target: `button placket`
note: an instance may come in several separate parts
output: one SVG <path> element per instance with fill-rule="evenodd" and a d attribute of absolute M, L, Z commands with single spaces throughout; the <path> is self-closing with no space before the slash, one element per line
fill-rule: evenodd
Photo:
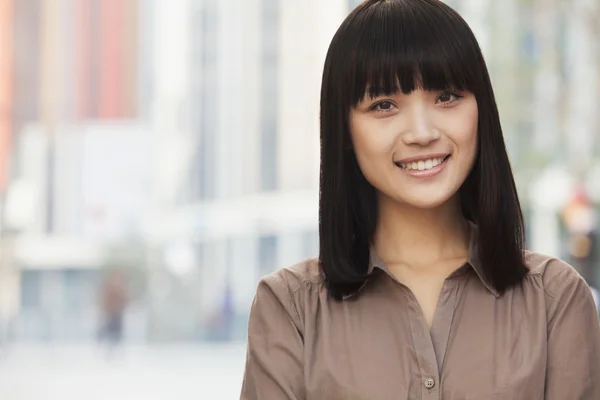
<path fill-rule="evenodd" d="M 422 385 L 422 395 L 421 400 L 439 400 L 441 394 L 436 384 L 436 379 L 439 383 L 439 370 L 435 352 L 430 331 L 416 298 L 410 289 L 406 288 L 409 300 L 409 320 L 414 346 L 421 375 L 420 385 Z"/>

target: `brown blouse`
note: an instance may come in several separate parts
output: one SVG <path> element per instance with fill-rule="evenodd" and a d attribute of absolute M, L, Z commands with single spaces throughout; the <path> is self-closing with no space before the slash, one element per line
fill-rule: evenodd
<path fill-rule="evenodd" d="M 247 358 L 241 400 L 317 399 L 322 400 L 414 400 L 418 399 L 475 400 L 600 400 L 600 326 L 591 292 L 587 284 L 574 269 L 563 261 L 527 251 L 525 257 L 530 271 L 522 284 L 500 296 L 484 278 L 478 258 L 475 233 L 470 246 L 468 261 L 445 280 L 430 331 L 412 291 L 395 279 L 380 259 L 372 251 L 371 264 L 372 276 L 357 293 L 340 301 L 332 300 L 324 286 L 316 260 L 310 260 L 266 276 L 260 281 L 250 315 Z"/>

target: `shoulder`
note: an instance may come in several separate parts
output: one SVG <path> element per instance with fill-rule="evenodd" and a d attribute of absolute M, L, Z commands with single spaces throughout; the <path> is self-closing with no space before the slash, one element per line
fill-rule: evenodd
<path fill-rule="evenodd" d="M 318 260 L 317 258 L 307 259 L 288 267 L 281 268 L 261 278 L 259 283 L 258 290 L 270 289 L 278 293 L 284 292 L 291 296 L 301 291 L 308 286 L 318 285 L 323 282 Z"/>
<path fill-rule="evenodd" d="M 288 318 L 292 320 L 298 329 L 302 330 L 304 323 L 305 307 L 313 308 L 318 299 L 323 280 L 317 258 L 305 260 L 289 267 L 282 268 L 262 277 L 259 282 L 251 313 L 251 320 L 253 315 L 269 313 L 272 317 L 276 317 L 278 311 L 284 311 Z"/>
<path fill-rule="evenodd" d="M 285 285 L 291 293 L 295 293 L 302 289 L 303 287 L 322 283 L 323 279 L 321 273 L 318 260 L 317 258 L 310 258 L 288 267 L 281 268 L 270 274 L 263 277 L 261 280 L 270 284 L 279 285 Z"/>
<path fill-rule="evenodd" d="M 525 252 L 525 263 L 529 271 L 528 275 L 539 279 L 546 294 L 553 298 L 568 290 L 585 290 L 591 295 L 588 285 L 575 268 L 566 262 L 558 258 L 527 250 Z"/>
<path fill-rule="evenodd" d="M 597 314 L 596 306 L 597 302 L 592 289 L 581 275 L 577 272 L 575 268 L 563 260 L 533 252 L 527 251 L 525 256 L 526 264 L 530 269 L 528 281 L 533 285 L 542 289 L 546 300 L 546 309 L 551 322 L 555 316 L 568 311 L 577 313 L 579 309 L 581 315 L 592 316 Z"/>
<path fill-rule="evenodd" d="M 586 326 L 597 319 L 597 313 L 596 304 L 592 290 L 583 277 L 570 265 L 561 259 L 533 252 L 527 251 L 525 255 L 526 264 L 530 271 L 524 282 L 530 289 L 540 294 L 544 297 L 548 325 L 549 329 L 563 321 L 565 315 L 570 315 L 571 320 L 581 321 L 581 326 Z"/>
<path fill-rule="evenodd" d="M 323 280 L 317 258 L 307 259 L 289 267 L 281 268 L 261 278 L 258 285 L 257 296 L 265 292 L 270 292 L 282 301 L 285 298 L 292 298 L 313 287 L 318 286 L 319 288 Z"/>

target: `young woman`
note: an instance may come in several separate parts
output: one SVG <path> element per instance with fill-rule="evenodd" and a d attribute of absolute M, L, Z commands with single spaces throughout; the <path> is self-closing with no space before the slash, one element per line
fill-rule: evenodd
<path fill-rule="evenodd" d="M 426 399 L 587 400 L 600 399 L 600 328 L 591 292 L 585 281 L 566 262 L 525 250 L 522 215 L 487 69 L 476 39 L 463 19 L 452 9 L 438 0 L 367 0 L 347 17 L 334 37 L 327 54 L 322 83 L 321 107 L 320 256 L 262 278 L 250 314 L 247 362 L 241 398 L 246 400 L 317 399 Z"/>

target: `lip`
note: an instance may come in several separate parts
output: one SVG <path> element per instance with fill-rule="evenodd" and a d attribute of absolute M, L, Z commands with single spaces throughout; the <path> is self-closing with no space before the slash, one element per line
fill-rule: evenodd
<path fill-rule="evenodd" d="M 442 158 L 444 158 L 451 154 L 449 153 L 436 153 L 438 154 L 433 154 L 421 156 L 412 157 L 399 160 L 395 161 L 395 163 L 400 163 L 404 164 L 409 163 L 421 161 L 425 161 L 429 159 Z"/>
<path fill-rule="evenodd" d="M 397 165 L 396 166 L 401 172 L 412 177 L 419 178 L 429 178 L 437 175 L 441 173 L 446 167 L 448 163 L 452 159 L 449 157 L 440 164 L 430 169 L 426 170 L 407 170 Z"/>

